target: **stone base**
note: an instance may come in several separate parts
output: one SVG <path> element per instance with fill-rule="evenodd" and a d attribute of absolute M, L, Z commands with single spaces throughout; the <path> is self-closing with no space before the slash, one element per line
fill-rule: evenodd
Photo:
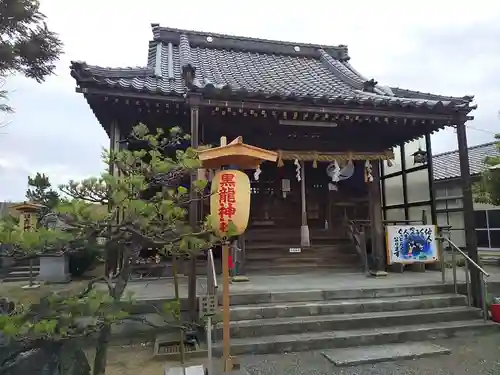
<path fill-rule="evenodd" d="M 394 273 L 403 273 L 404 271 L 404 265 L 402 264 L 397 263 L 389 265 L 388 266 L 388 271 Z"/>
<path fill-rule="evenodd" d="M 66 283 L 70 281 L 69 266 L 69 258 L 66 256 L 40 256 L 40 264 L 39 275 L 37 276 L 37 280 L 47 283 Z"/>
<path fill-rule="evenodd" d="M 388 275 L 388 273 L 384 271 L 370 271 L 370 275 L 374 277 L 383 277 Z"/>
<path fill-rule="evenodd" d="M 40 284 L 36 283 L 31 284 L 33 285 L 26 285 L 22 286 L 22 289 L 26 289 L 27 290 L 32 289 L 36 289 L 40 287 Z"/>
<path fill-rule="evenodd" d="M 305 225 L 301 226 L 301 246 L 306 247 L 310 247 L 310 233 L 309 228 L 307 225 L 303 226 Z"/>
<path fill-rule="evenodd" d="M 246 276 L 242 275 L 236 275 L 238 276 L 233 276 L 231 279 L 232 282 L 247 282 L 251 280 Z"/>
<path fill-rule="evenodd" d="M 425 264 L 423 263 L 416 263 L 408 265 L 408 269 L 413 272 L 425 272 L 426 270 Z"/>

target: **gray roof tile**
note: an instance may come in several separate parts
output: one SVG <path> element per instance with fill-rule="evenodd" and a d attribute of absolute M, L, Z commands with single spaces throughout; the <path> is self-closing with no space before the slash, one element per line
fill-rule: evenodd
<path fill-rule="evenodd" d="M 457 178 L 461 176 L 458 150 L 433 155 L 433 164 L 434 180 L 442 180 L 446 179 Z M 500 152 L 495 142 L 488 143 L 475 146 L 469 148 L 469 156 L 470 172 L 472 176 L 478 174 L 484 169 L 484 161 L 487 156 L 494 157 L 500 156 Z"/>
<path fill-rule="evenodd" d="M 142 68 L 105 68 L 89 65 L 83 62 L 71 62 L 71 73 L 79 85 L 103 85 L 109 87 L 145 91 L 167 95 L 184 95 L 188 90 L 205 92 L 218 90 L 225 93 L 266 98 L 303 99 L 333 103 L 375 103 L 379 105 L 464 107 L 469 108 L 474 97 L 450 97 L 376 85 L 371 92 L 363 91 L 367 79 L 361 75 L 350 65 L 346 46 L 328 46 L 274 41 L 166 28 L 152 24 L 154 40 L 149 43 L 147 66 Z M 195 80 L 186 82 L 186 71 L 193 73 Z"/>

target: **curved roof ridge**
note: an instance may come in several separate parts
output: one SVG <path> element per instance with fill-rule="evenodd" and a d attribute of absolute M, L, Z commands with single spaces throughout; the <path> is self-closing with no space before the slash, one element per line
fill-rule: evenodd
<path fill-rule="evenodd" d="M 392 87 L 391 85 L 391 89 L 396 96 L 405 96 L 409 98 L 421 98 L 421 99 L 425 98 L 439 100 L 462 101 L 470 103 L 474 100 L 474 95 L 466 95 L 461 97 L 429 93 L 416 90 L 405 89 L 397 87 Z"/>
<path fill-rule="evenodd" d="M 370 81 L 349 63 L 351 62 L 345 61 L 341 63 L 354 74 L 358 76 L 362 81 L 363 82 Z M 394 96 L 392 92 L 388 92 L 384 87 L 378 84 L 376 85 L 375 85 L 374 89 L 377 94 L 384 95 Z"/>
<path fill-rule="evenodd" d="M 368 96 L 376 98 L 391 100 L 408 101 L 412 102 L 413 101 L 418 100 L 423 103 L 436 105 L 436 104 L 440 103 L 446 106 L 452 103 L 452 101 L 450 100 L 440 100 L 432 99 L 418 98 L 398 97 L 384 94 L 380 94 L 363 91 L 359 91 L 359 94 Z"/>
<path fill-rule="evenodd" d="M 82 78 L 87 76 L 91 77 L 114 78 L 128 78 L 145 77 L 154 76 L 154 68 L 146 66 L 110 67 L 105 67 L 94 65 L 90 65 L 83 61 L 71 61 L 70 66 L 71 71 L 77 73 Z"/>
<path fill-rule="evenodd" d="M 328 69 L 334 75 L 345 83 L 349 85 L 358 90 L 363 88 L 363 84 L 362 80 L 357 77 L 353 75 L 346 74 L 346 72 L 341 69 L 339 65 L 341 62 L 336 59 L 329 54 L 323 49 L 319 49 L 320 56 L 320 60 Z"/>

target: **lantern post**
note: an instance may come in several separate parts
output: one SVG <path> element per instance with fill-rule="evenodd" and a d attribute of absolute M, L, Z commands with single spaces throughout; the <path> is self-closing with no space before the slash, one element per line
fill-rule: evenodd
<path fill-rule="evenodd" d="M 278 156 L 276 152 L 263 149 L 243 143 L 241 135 L 227 145 L 226 137 L 221 137 L 220 147 L 212 148 L 198 151 L 198 156 L 203 168 L 218 170 L 212 180 L 209 221 L 216 234 L 222 239 L 223 296 L 222 312 L 223 318 L 223 350 L 224 372 L 231 372 L 234 368 L 232 358 L 230 354 L 230 296 L 229 289 L 230 285 L 229 264 L 229 248 L 228 235 L 234 236 L 243 234 L 248 224 L 250 209 L 250 182 L 248 176 L 240 170 L 257 169 L 263 161 L 269 161 L 276 162 Z M 239 170 L 223 169 L 228 166 L 236 166 Z"/>

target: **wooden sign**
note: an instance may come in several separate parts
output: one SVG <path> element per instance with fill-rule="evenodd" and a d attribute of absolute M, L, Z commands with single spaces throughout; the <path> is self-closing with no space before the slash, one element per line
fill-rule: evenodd
<path fill-rule="evenodd" d="M 418 263 L 433 263 L 439 260 L 438 246 L 436 237 L 437 231 L 435 225 L 403 225 L 399 226 L 386 226 L 387 264 L 400 263 L 407 264 Z"/>
<path fill-rule="evenodd" d="M 241 235 L 246 229 L 249 221 L 250 205 L 250 182 L 248 176 L 243 172 L 236 170 L 222 170 L 217 172 L 212 180 L 210 206 L 211 210 L 210 219 L 210 223 L 216 235 L 222 237 L 227 235 L 229 223 L 232 223 L 234 231 L 230 235 Z"/>

